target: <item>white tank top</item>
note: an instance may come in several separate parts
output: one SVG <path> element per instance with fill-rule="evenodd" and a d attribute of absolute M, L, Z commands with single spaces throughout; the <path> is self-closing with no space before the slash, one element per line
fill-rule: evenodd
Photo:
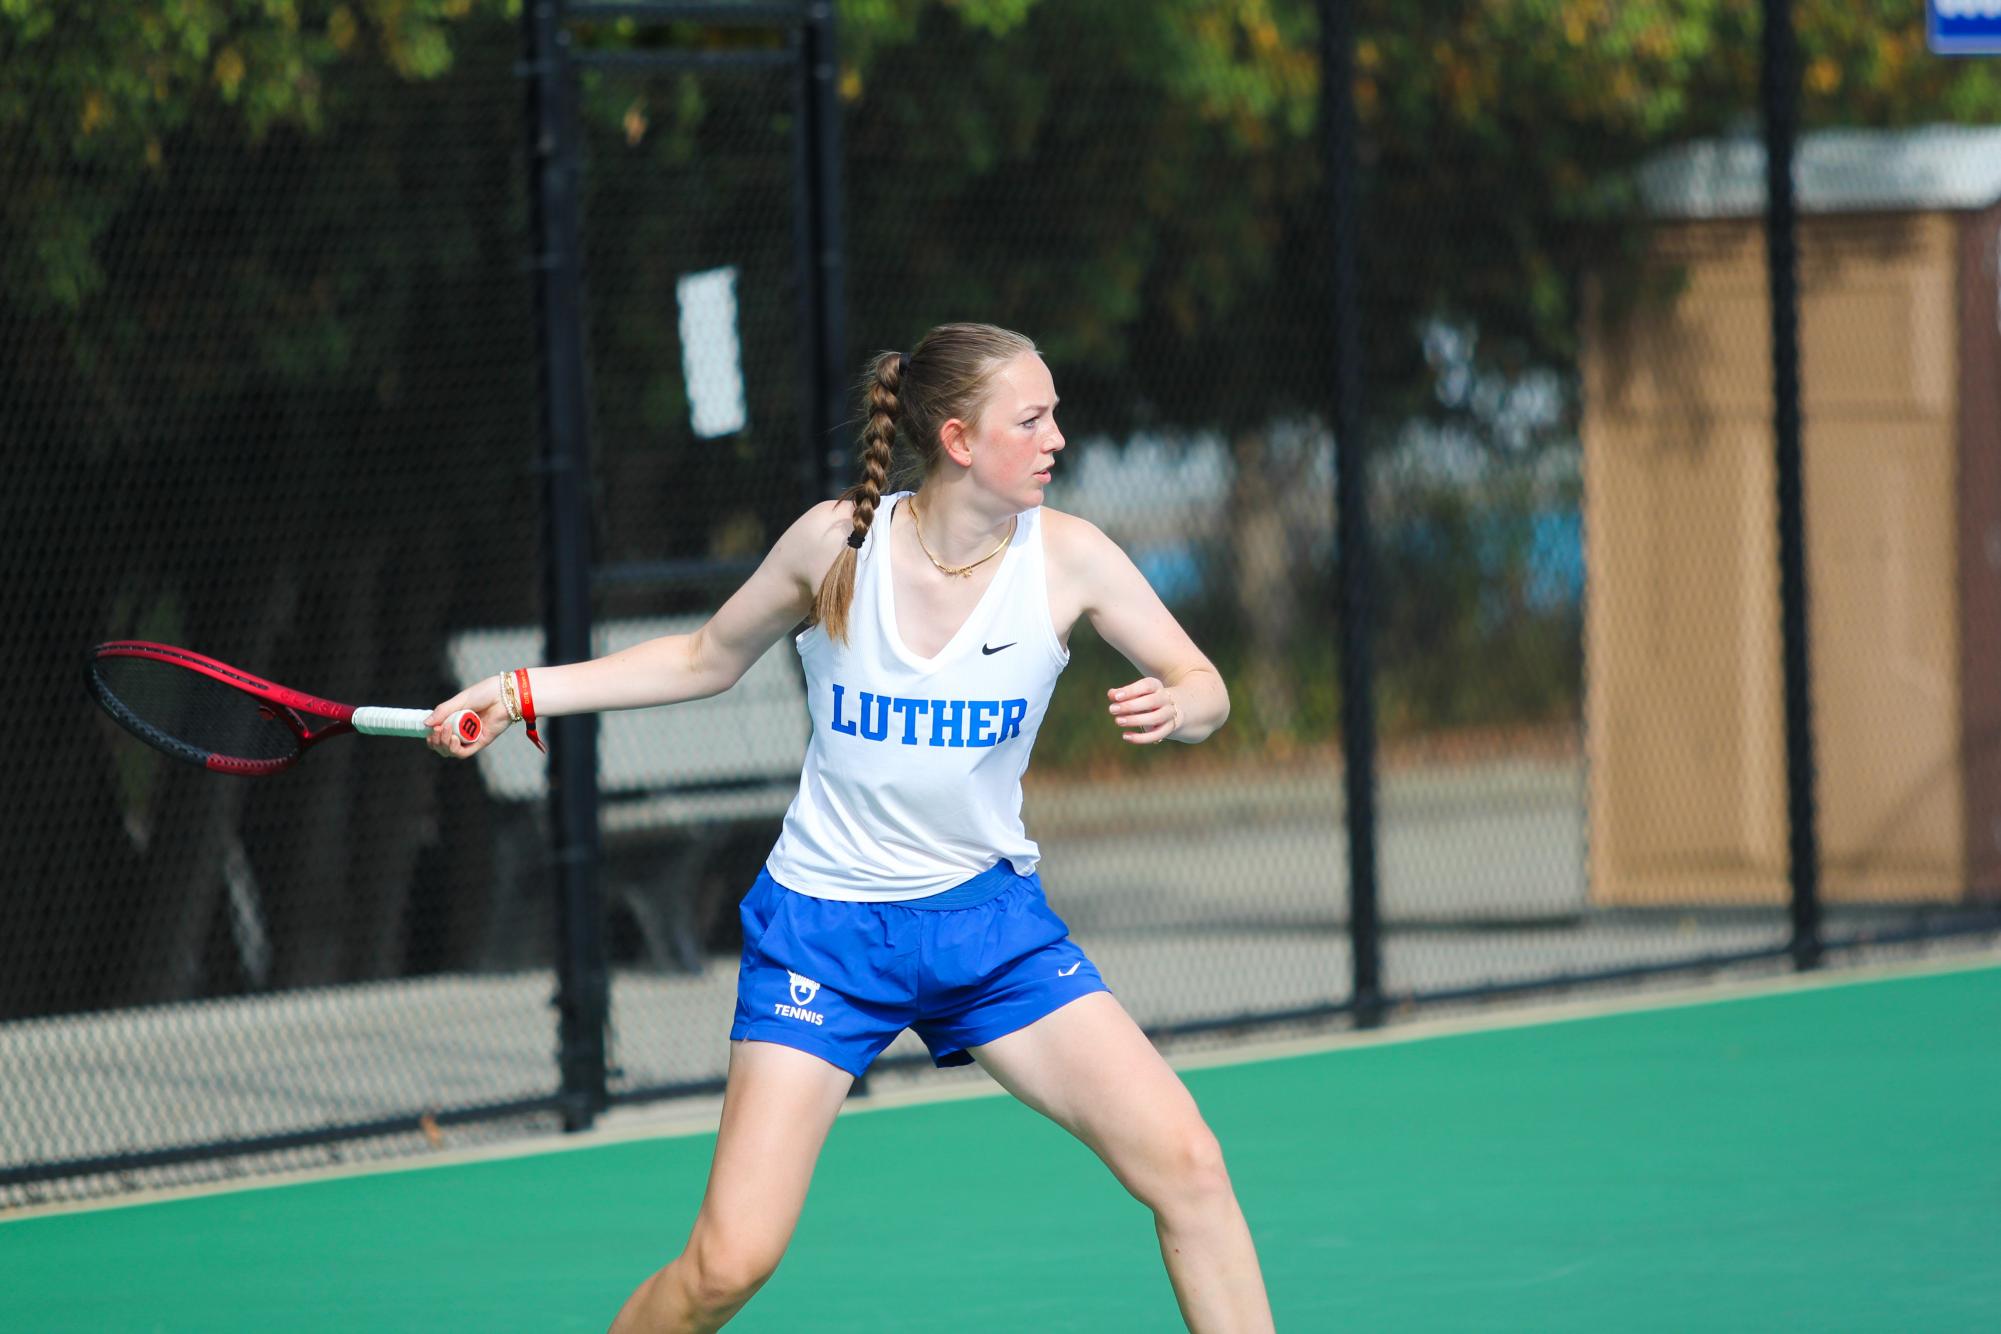
<path fill-rule="evenodd" d="M 895 508 L 910 492 L 886 496 L 858 557 L 846 645 L 835 644 L 817 624 L 797 637 L 813 727 L 799 787 L 767 865 L 772 878 L 791 889 L 820 898 L 861 901 L 907 900 L 938 894 L 1008 859 L 1023 876 L 1034 871 L 1040 852 L 1021 824 L 1021 780 L 1056 678 L 1070 657 L 1053 632 L 1038 509 L 1023 512 L 993 580 L 959 631 L 933 658 L 920 657 L 903 644 L 897 629 L 889 536 Z"/>

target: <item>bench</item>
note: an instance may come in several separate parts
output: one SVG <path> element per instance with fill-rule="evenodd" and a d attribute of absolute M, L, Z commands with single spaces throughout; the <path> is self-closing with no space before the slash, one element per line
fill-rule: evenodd
<path fill-rule="evenodd" d="M 781 640 L 757 660 L 733 688 L 715 697 L 651 709 L 611 711 L 599 715 L 598 766 L 603 885 L 607 912 L 628 912 L 648 963 L 700 972 L 710 932 L 725 905 L 735 905 L 768 850 L 795 792 L 810 730 L 802 674 L 789 640 Z M 482 751 L 474 760 L 488 797 L 517 813 L 501 820 L 496 841 L 496 909 L 484 954 L 492 966 L 519 966 L 522 943 L 547 939 L 534 916 L 547 905 L 548 758 L 516 734 Z M 448 668 L 465 683 L 544 660 L 544 632 L 534 626 L 461 631 L 447 645 Z M 593 628 L 593 656 L 601 656 L 654 637 L 693 632 L 707 617 L 696 615 L 609 620 Z"/>

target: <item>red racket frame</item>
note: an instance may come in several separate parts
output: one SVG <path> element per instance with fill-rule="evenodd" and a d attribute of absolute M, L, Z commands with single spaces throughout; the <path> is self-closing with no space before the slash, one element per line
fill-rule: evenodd
<path fill-rule="evenodd" d="M 252 760 L 208 752 L 184 742 L 174 741 L 188 757 L 203 756 L 203 766 L 213 771 L 248 776 L 266 776 L 293 767 L 310 747 L 329 737 L 355 731 L 352 721 L 357 706 L 344 704 L 283 686 L 208 656 L 179 647 L 148 641 L 111 641 L 97 646 L 91 653 L 92 662 L 105 657 L 127 657 L 149 659 L 195 671 L 263 702 L 273 718 L 283 723 L 294 735 L 298 748 L 289 756 L 266 760 Z M 301 714 L 330 719 L 328 725 L 314 730 Z M 92 674 L 92 689 L 103 702 L 109 693 Z"/>

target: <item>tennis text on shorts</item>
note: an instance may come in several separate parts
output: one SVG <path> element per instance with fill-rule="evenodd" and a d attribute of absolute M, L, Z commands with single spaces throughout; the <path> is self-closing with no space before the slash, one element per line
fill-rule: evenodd
<path fill-rule="evenodd" d="M 777 1003 L 774 1007 L 775 1014 L 819 1025 L 824 1024 L 824 1016 L 817 1012 L 803 1008 L 811 1003 L 820 988 L 820 983 L 788 970 L 791 998 L 794 1004 Z"/>
<path fill-rule="evenodd" d="M 871 742 L 894 740 L 907 747 L 925 744 L 935 747 L 991 747 L 1019 735 L 1029 707 L 1026 699 L 984 700 L 909 698 L 888 696 L 860 690 L 854 716 L 848 715 L 847 685 L 832 684 L 832 710 L 829 722 L 831 731 Z"/>

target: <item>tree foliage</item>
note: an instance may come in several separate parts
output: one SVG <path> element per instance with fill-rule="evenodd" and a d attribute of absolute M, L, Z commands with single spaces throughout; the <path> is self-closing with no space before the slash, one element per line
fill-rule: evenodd
<path fill-rule="evenodd" d="M 14 152 L 11 188 L 0 204 L 10 298 L 73 313 L 106 285 L 97 246 L 105 228 L 147 186 L 180 168 L 169 146 L 197 124 L 252 148 L 281 127 L 319 135 L 337 128 L 356 88 L 345 75 L 368 65 L 406 82 L 435 79 L 451 68 L 453 26 L 481 15 L 514 10 L 519 0 L 357 0 L 329 5 L 308 0 L 78 0 L 0 0 L 0 123 Z"/>
<path fill-rule="evenodd" d="M 1322 212 L 1316 7 L 1305 0 L 1172 0 L 1071 5 L 1042 0 L 846 0 L 841 9 L 855 251 L 870 279 L 854 295 L 863 340 L 969 310 L 1037 327 L 1066 368 L 1101 377 L 1116 416 L 1171 401 L 1187 424 L 1253 420 L 1273 407 L 1265 385 L 1240 404 L 1227 362 L 1270 358 L 1313 337 Z M 1357 6 L 1357 87 L 1369 172 L 1370 384 L 1387 417 L 1427 406 L 1420 319 L 1462 313 L 1481 329 L 1480 354 L 1504 365 L 1566 361 L 1575 327 L 1574 272 L 1592 226 L 1630 215 L 1632 164 L 1662 144 L 1750 125 L 1756 113 L 1757 11 L 1733 0 L 1373 0 Z M 516 14 L 519 0 L 163 0 L 143 4 L 0 0 L 0 123 L 9 138 L 11 187 L 0 200 L 4 293 L 19 309 L 73 313 L 105 286 L 99 240 L 144 189 L 177 171 L 175 139 L 194 131 L 253 151 L 278 131 L 338 136 L 367 94 L 445 75 L 467 30 Z M 1921 0 L 1799 0 L 1807 123 L 1890 125 L 2001 116 L 2001 83 L 1990 62 L 1941 60 L 1925 51 Z M 877 281 L 870 256 L 893 260 L 899 281 Z"/>

